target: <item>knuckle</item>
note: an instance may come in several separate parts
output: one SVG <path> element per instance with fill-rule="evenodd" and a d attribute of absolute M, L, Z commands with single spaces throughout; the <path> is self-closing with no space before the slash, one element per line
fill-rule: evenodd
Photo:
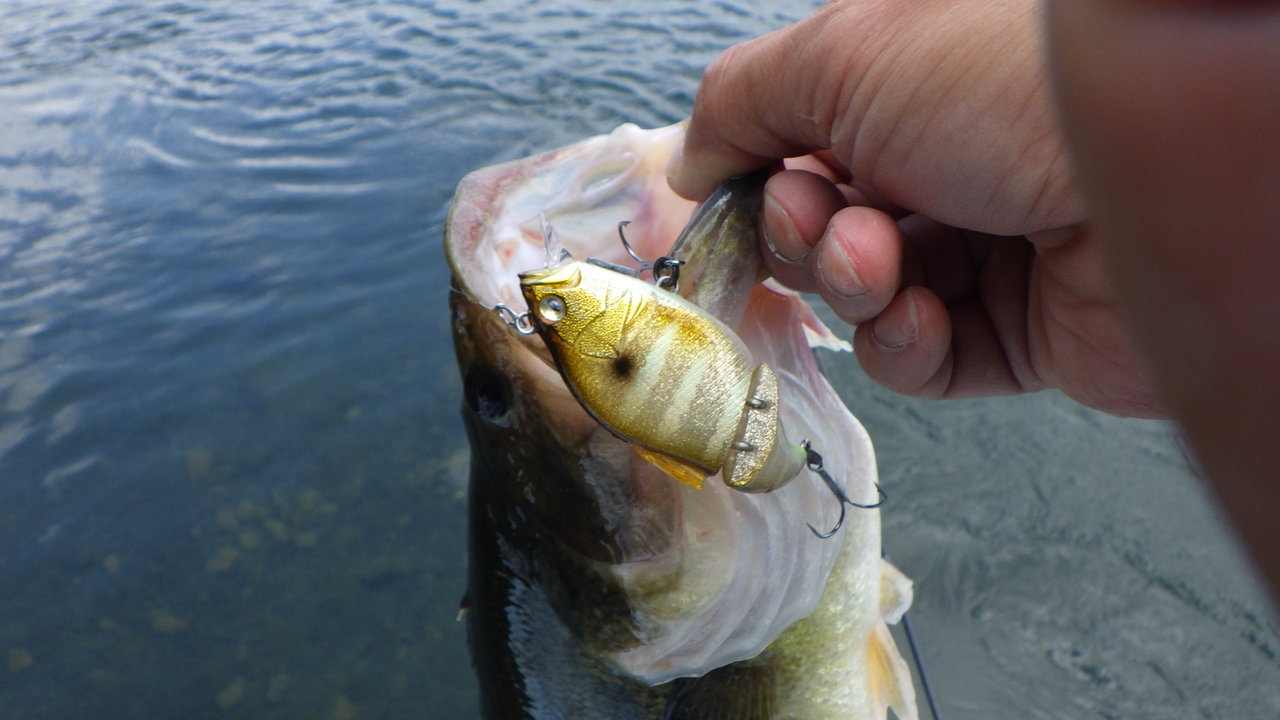
<path fill-rule="evenodd" d="M 704 70 L 697 92 L 695 107 L 708 108 L 718 108 L 721 100 L 732 95 L 733 83 L 737 70 L 741 65 L 741 58 L 745 45 L 735 45 L 721 52 Z"/>

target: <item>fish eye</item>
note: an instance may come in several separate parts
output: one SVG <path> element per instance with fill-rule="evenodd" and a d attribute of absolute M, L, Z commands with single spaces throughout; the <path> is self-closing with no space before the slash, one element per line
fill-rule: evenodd
<path fill-rule="evenodd" d="M 464 398 L 469 408 L 482 420 L 489 424 L 504 427 L 511 426 L 511 387 L 502 375 L 487 367 L 477 367 L 468 372 L 464 380 Z"/>
<path fill-rule="evenodd" d="M 540 316 L 545 322 L 554 323 L 562 319 L 565 313 L 565 304 L 562 297 L 555 295 L 546 295 L 538 302 L 538 312 Z"/>

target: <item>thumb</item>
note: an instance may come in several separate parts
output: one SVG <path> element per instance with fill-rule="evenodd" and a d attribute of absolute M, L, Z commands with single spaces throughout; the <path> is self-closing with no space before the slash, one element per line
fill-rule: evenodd
<path fill-rule="evenodd" d="M 722 180 L 766 166 L 775 160 L 801 155 L 827 147 L 826 132 L 810 123 L 797 124 L 795 118 L 817 114 L 796 105 L 799 99 L 816 95 L 802 90 L 804 62 L 797 62 L 796 56 L 803 53 L 809 33 L 809 21 L 802 22 L 725 50 L 703 73 L 684 141 L 667 166 L 668 183 L 677 194 L 696 201 L 706 198 Z"/>

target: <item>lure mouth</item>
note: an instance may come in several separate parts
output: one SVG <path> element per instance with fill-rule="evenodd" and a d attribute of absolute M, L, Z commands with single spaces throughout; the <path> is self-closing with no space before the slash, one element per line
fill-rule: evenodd
<path fill-rule="evenodd" d="M 580 273 L 569 263 L 565 263 L 552 267 L 529 270 L 518 273 L 518 278 L 522 289 L 535 286 L 552 285 L 565 288 L 577 287 L 580 282 Z"/>

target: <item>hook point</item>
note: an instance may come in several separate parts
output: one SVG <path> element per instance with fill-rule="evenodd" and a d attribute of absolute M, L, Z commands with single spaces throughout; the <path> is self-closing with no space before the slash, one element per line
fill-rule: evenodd
<path fill-rule="evenodd" d="M 887 495 L 878 483 L 874 483 L 878 494 L 878 501 L 872 504 L 862 504 L 853 502 L 825 469 L 821 455 L 814 450 L 809 441 L 805 440 L 801 444 L 806 453 L 806 461 L 808 469 L 818 474 L 828 488 L 840 502 L 840 516 L 834 528 L 826 534 L 819 532 L 812 524 L 808 525 L 811 531 L 818 537 L 822 539 L 828 539 L 836 534 L 841 528 L 846 517 L 847 505 L 863 509 L 876 509 L 883 505 L 887 499 Z"/>

